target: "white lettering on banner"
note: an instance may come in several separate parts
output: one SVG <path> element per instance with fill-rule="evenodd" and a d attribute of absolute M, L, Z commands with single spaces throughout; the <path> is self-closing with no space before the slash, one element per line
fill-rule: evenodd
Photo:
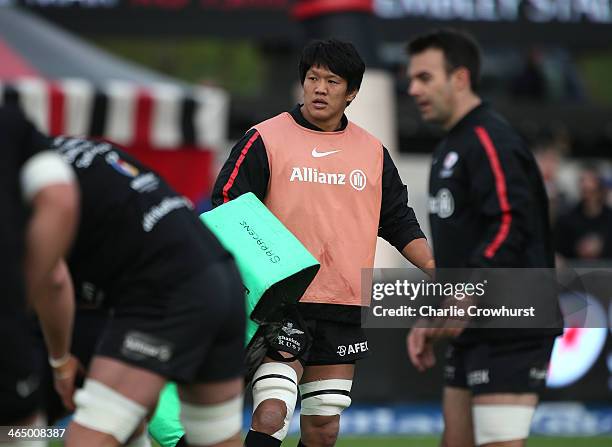
<path fill-rule="evenodd" d="M 570 23 L 584 21 L 598 23 L 612 23 L 612 0 L 374 0 L 374 11 L 379 17 L 390 18 L 413 17 L 440 20 L 489 21 L 494 22 L 506 21 L 511 22 L 517 21 L 522 17 L 529 21 L 537 23 L 546 23 L 556 21 L 564 23 Z"/>
<path fill-rule="evenodd" d="M 74 6 L 76 5 L 87 8 L 106 7 L 113 7 L 118 5 L 119 0 L 26 0 L 27 5 L 36 6 L 43 6 L 66 7 Z"/>

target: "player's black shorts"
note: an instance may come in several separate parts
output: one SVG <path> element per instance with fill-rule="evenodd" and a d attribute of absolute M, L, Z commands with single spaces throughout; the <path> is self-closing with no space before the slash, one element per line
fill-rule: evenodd
<path fill-rule="evenodd" d="M 36 351 L 30 328 L 31 323 L 25 314 L 18 313 L 4 314 L 0 317 L 0 369 L 0 425 L 11 425 L 22 421 L 35 413 L 41 404 L 41 383 L 42 365 L 40 361 L 41 354 Z"/>
<path fill-rule="evenodd" d="M 317 319 L 305 318 L 301 322 L 295 318 L 288 318 L 283 321 L 282 326 L 275 340 L 270 340 L 270 350 L 287 352 L 293 355 L 297 354 L 303 345 L 307 344 L 305 353 L 299 358 L 304 365 L 318 365 L 351 364 L 358 360 L 368 357 L 370 353 L 366 336 L 364 331 L 359 324 L 351 324 Z"/>
<path fill-rule="evenodd" d="M 493 393 L 539 393 L 545 385 L 547 369 L 555 338 L 548 337 L 536 339 L 527 339 L 503 342 L 468 344 L 464 345 L 459 344 L 449 345 L 446 355 L 446 361 L 444 373 L 446 386 L 470 389 L 473 395 Z"/>
<path fill-rule="evenodd" d="M 208 382 L 240 377 L 244 372 L 245 309 L 242 281 L 233 261 L 227 258 L 210 264 L 197 275 L 177 283 L 169 290 L 149 289 L 149 295 L 138 294 L 138 299 L 120 296 L 112 302 L 117 303 L 97 350 L 97 355 L 111 357 L 142 368 L 155 372 L 179 383 Z"/>

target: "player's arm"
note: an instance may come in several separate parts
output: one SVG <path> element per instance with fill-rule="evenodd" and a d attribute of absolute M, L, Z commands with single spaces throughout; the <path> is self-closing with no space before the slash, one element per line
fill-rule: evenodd
<path fill-rule="evenodd" d="M 60 260 L 52 272 L 43 279 L 43 292 L 31 297 L 31 303 L 38 316 L 49 356 L 49 361 L 52 367 L 55 387 L 67 409 L 74 410 L 73 396 L 76 376 L 81 366 L 76 358 L 70 354 L 71 338 L 75 311 L 74 290 L 67 266 L 64 261 Z"/>
<path fill-rule="evenodd" d="M 22 169 L 21 176 L 22 188 L 25 198 L 31 204 L 32 212 L 28 225 L 26 236 L 25 276 L 30 294 L 39 292 L 43 279 L 48 275 L 58 262 L 67 252 L 75 232 L 78 216 L 78 191 L 71 168 L 63 162 L 57 153 L 50 151 L 44 151 L 35 155 L 28 160 Z"/>
<path fill-rule="evenodd" d="M 250 129 L 233 147 L 214 184 L 212 195 L 212 205 L 216 207 L 245 193 L 252 192 L 262 201 L 265 197 L 270 176 L 270 172 L 266 149 L 263 141 L 256 129 Z"/>
<path fill-rule="evenodd" d="M 66 267 L 61 259 L 67 252 L 75 233 L 78 217 L 78 190 L 72 168 L 62 160 L 57 152 L 39 149 L 46 146 L 49 141 L 32 128 L 22 145 L 28 152 L 20 174 L 24 200 L 30 204 L 32 210 L 26 234 L 26 251 L 24 269 L 27 287 L 28 302 L 37 313 L 45 339 L 51 364 L 57 377 L 61 377 L 67 384 L 68 408 L 73 408 L 72 395 L 75 374 L 78 363 L 69 353 L 74 313 L 74 300 L 71 282 Z M 71 377 L 66 372 L 70 370 L 75 370 Z"/>
<path fill-rule="evenodd" d="M 431 249 L 421 229 L 413 209 L 408 204 L 408 194 L 406 186 L 403 184 L 398 172 L 386 148 L 383 148 L 383 158 L 382 195 L 379 230 L 378 235 L 386 240 L 398 250 L 408 260 L 420 269 L 430 273 L 434 266 L 434 262 Z"/>
<path fill-rule="evenodd" d="M 530 198 L 529 181 L 518 157 L 519 151 L 513 150 L 512 145 L 517 143 L 513 140 L 491 135 L 484 127 L 476 127 L 475 134 L 474 147 L 467 159 L 470 181 L 471 195 L 477 203 L 481 214 L 486 224 L 480 240 L 473 251 L 468 263 L 470 267 L 492 267 L 496 266 L 519 267 L 528 235 Z"/>
<path fill-rule="evenodd" d="M 434 276 L 435 263 L 431 249 L 425 237 L 421 238 L 415 239 L 408 243 L 401 252 L 404 257 L 414 265 L 422 270 L 432 277 Z"/>

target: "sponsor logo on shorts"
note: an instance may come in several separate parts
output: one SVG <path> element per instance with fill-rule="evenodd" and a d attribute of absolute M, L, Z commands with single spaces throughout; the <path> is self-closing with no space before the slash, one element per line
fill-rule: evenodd
<path fill-rule="evenodd" d="M 489 375 L 489 369 L 483 370 L 477 370 L 470 372 L 467 376 L 467 382 L 469 386 L 479 385 L 486 384 L 490 382 Z"/>
<path fill-rule="evenodd" d="M 368 341 L 363 342 L 357 343 L 349 345 L 339 345 L 337 348 L 337 354 L 342 357 L 346 355 L 356 354 L 362 352 L 368 352 Z"/>
<path fill-rule="evenodd" d="M 293 321 L 284 321 L 276 339 L 277 348 L 284 351 L 289 352 L 296 355 L 302 351 L 304 342 L 305 340 L 304 331 L 295 327 Z"/>
<path fill-rule="evenodd" d="M 446 365 L 444 371 L 444 375 L 445 379 L 449 380 L 453 380 L 455 378 L 455 374 L 456 368 L 453 366 Z"/>
<path fill-rule="evenodd" d="M 277 343 L 279 347 L 284 348 L 295 354 L 299 353 L 302 349 L 302 345 L 300 341 L 292 337 L 282 336 L 284 335 L 278 335 L 277 339 Z"/>
<path fill-rule="evenodd" d="M 288 322 L 283 325 L 282 330 L 284 332 L 289 336 L 296 335 L 304 334 L 304 331 L 298 329 L 293 327 L 293 323 L 292 322 Z"/>
<path fill-rule="evenodd" d="M 529 371 L 529 377 L 530 379 L 539 381 L 541 380 L 545 380 L 547 376 L 547 369 L 545 368 L 541 368 L 532 367 Z"/>
<path fill-rule="evenodd" d="M 143 333 L 135 331 L 131 331 L 126 335 L 120 352 L 127 357 L 136 360 L 141 360 L 147 357 L 159 360 L 161 362 L 167 362 L 172 356 L 172 348 L 171 344 L 164 341 Z"/>

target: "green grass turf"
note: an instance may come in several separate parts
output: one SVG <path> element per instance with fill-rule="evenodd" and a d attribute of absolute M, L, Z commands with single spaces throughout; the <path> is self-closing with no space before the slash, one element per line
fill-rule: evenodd
<path fill-rule="evenodd" d="M 338 447 L 437 447 L 439 442 L 439 438 L 435 436 L 426 436 L 422 437 L 412 436 L 407 436 L 403 437 L 346 437 L 339 439 L 336 445 Z M 527 442 L 527 447 L 612 447 L 612 437 L 544 437 L 534 436 Z M 297 438 L 293 437 L 289 437 L 282 445 L 284 447 L 295 447 L 297 444 Z"/>
<path fill-rule="evenodd" d="M 406 436 L 404 437 L 342 437 L 336 444 L 337 447 L 438 447 L 439 438 L 435 436 L 426 436 L 422 437 L 414 436 Z M 534 436 L 527 442 L 527 447 L 612 447 L 612 437 L 546 437 Z M 297 444 L 297 437 L 288 437 L 282 445 L 282 447 L 295 447 Z M 62 443 L 56 442 L 50 444 L 50 447 L 62 447 Z M 153 445 L 157 447 L 155 443 Z"/>

